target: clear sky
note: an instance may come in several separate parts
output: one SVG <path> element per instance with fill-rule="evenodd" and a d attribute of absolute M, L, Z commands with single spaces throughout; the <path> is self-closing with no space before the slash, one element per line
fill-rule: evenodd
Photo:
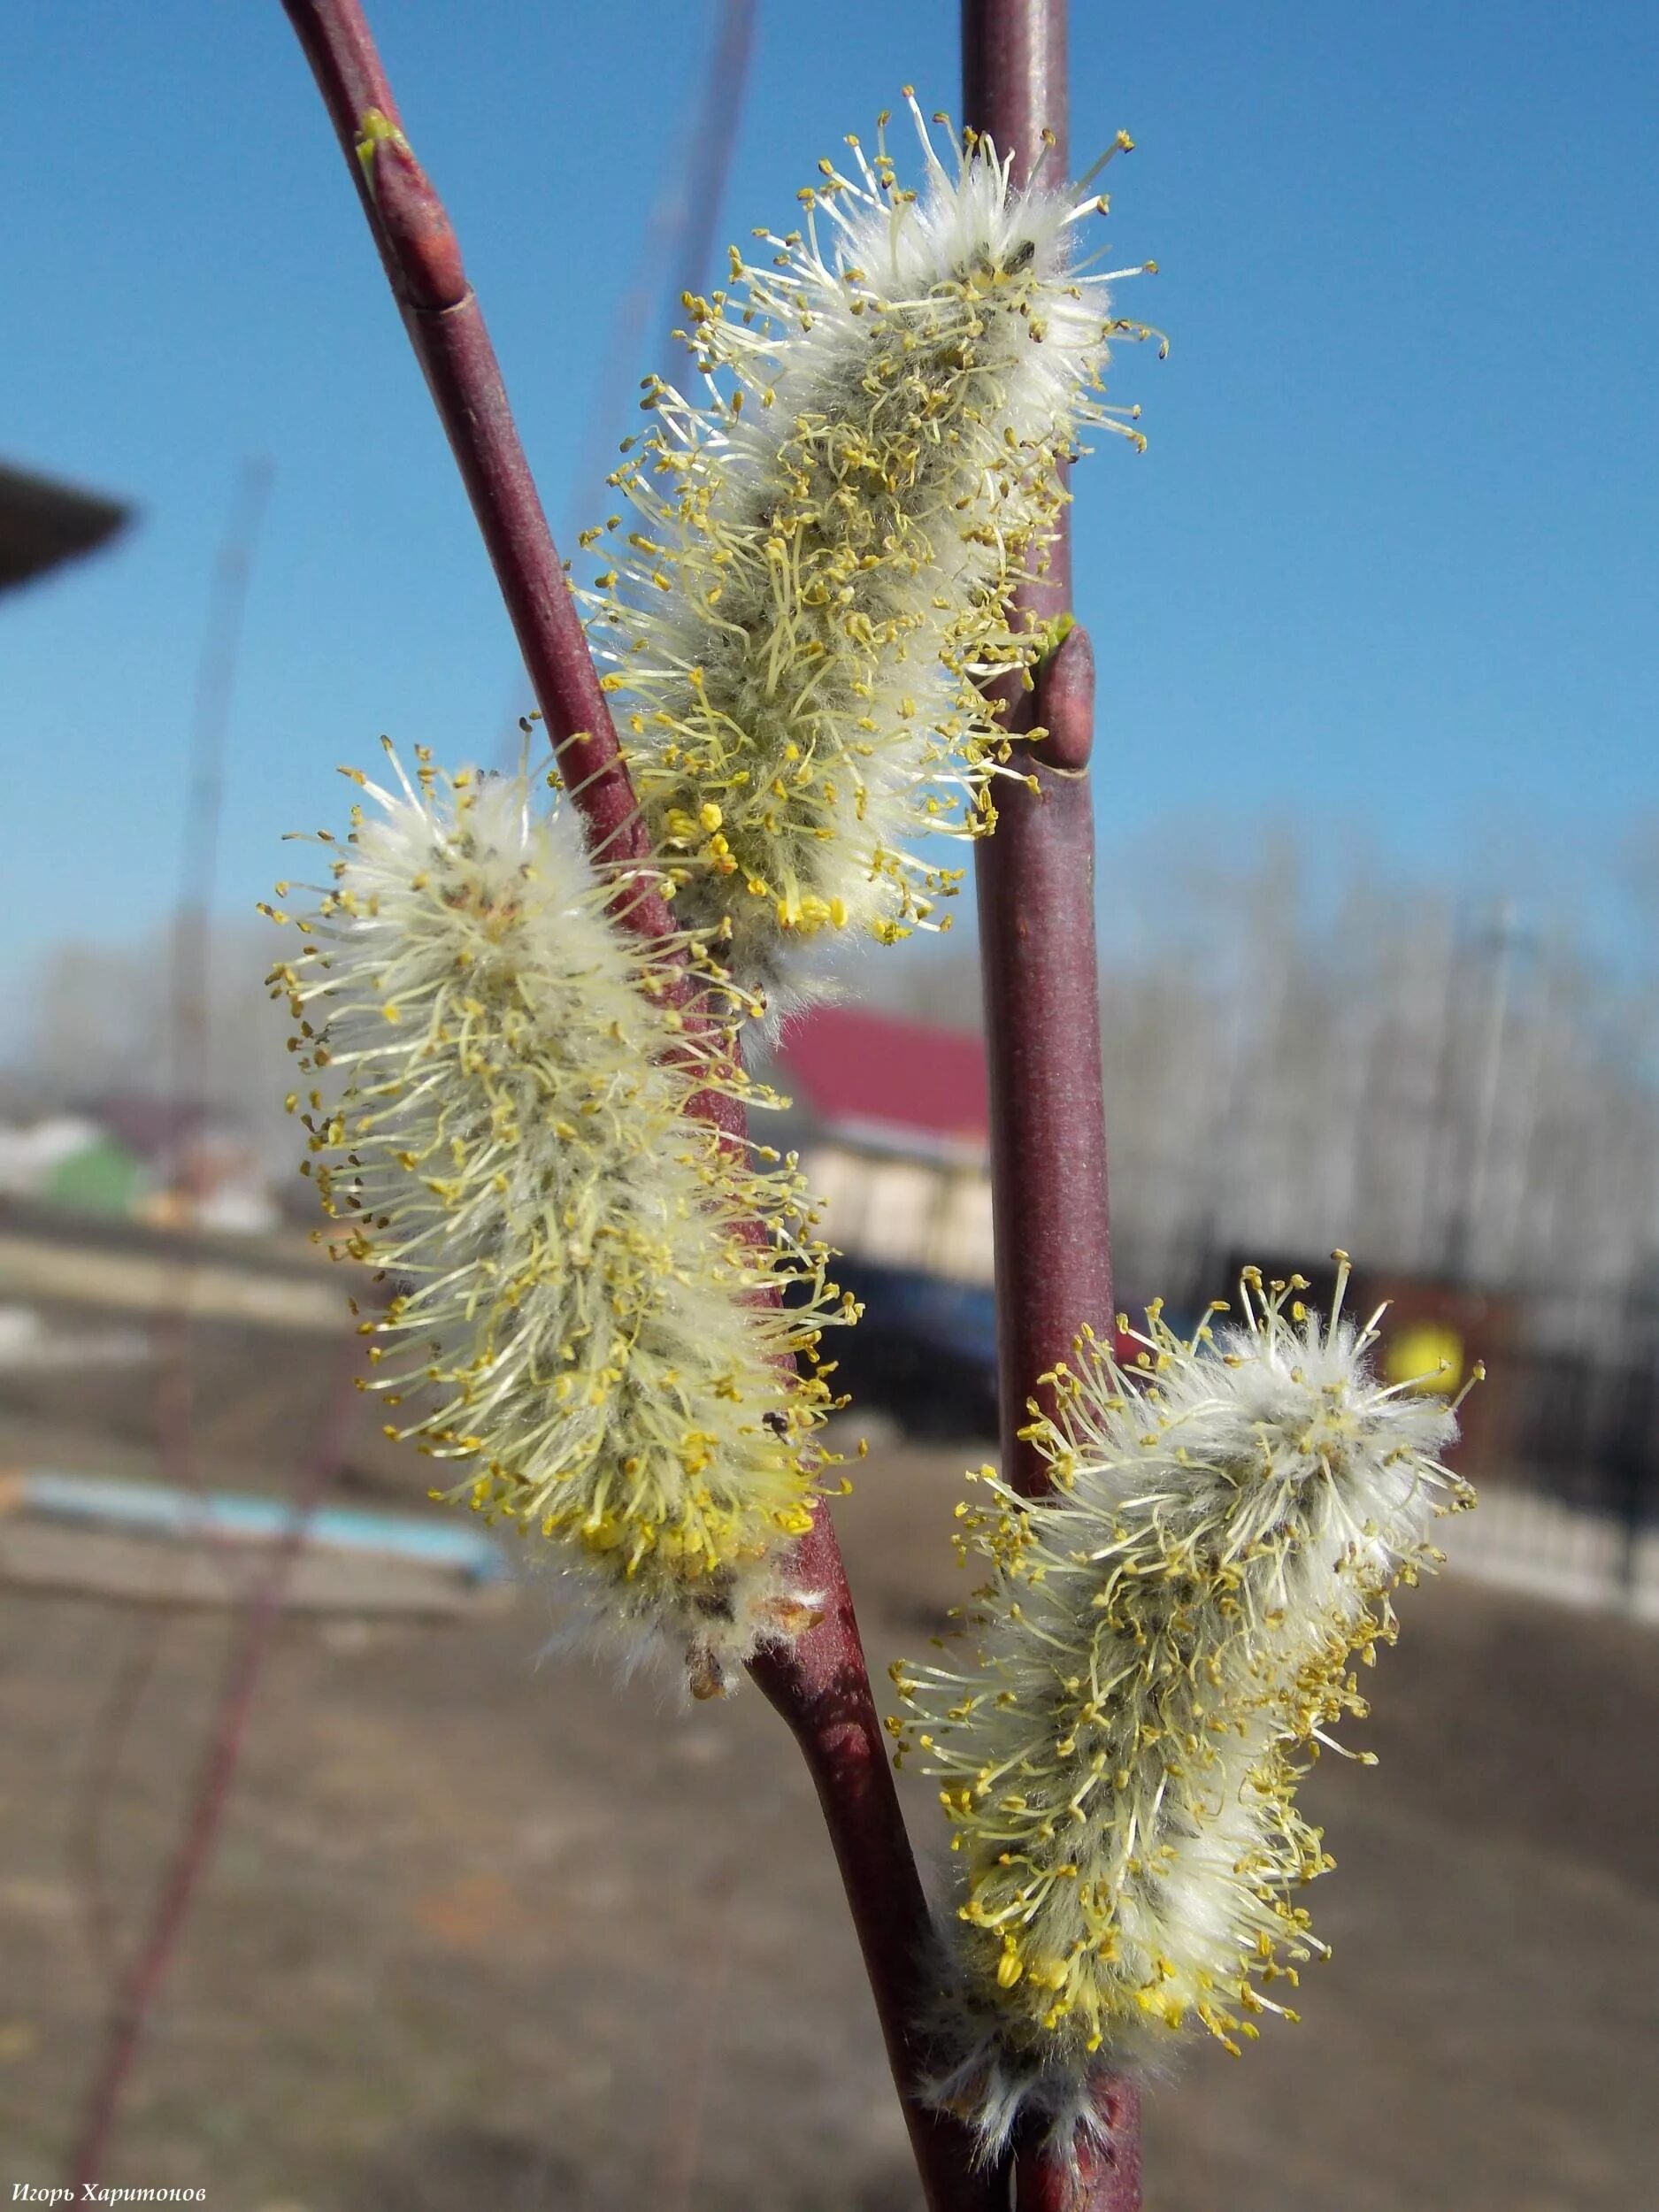
<path fill-rule="evenodd" d="M 1171 332 L 1171 358 L 1125 351 L 1114 396 L 1143 403 L 1147 456 L 1110 443 L 1079 473 L 1079 604 L 1102 661 L 1101 843 L 1107 872 L 1197 812 L 1241 850 L 1286 815 L 1333 839 L 1357 827 L 1424 873 L 1594 883 L 1632 823 L 1659 812 L 1655 376 L 1659 357 L 1659 167 L 1653 157 L 1659 13 L 1642 0 L 1565 6 L 1486 0 L 1300 0 L 1124 8 L 1074 7 L 1073 145 L 1080 163 L 1126 124 L 1140 150 L 1112 173 L 1114 257 L 1161 263 L 1124 303 Z M 229 765 L 220 905 L 242 915 L 286 867 L 280 833 L 340 818 L 336 761 L 371 761 L 381 729 L 456 759 L 495 751 L 519 687 L 511 634 L 331 134 L 277 0 L 81 0 L 74 8 L 11 8 L 0 42 L 0 176 L 7 330 L 0 357 L 0 454 L 134 500 L 142 518 L 118 551 L 0 604 L 4 910 L 12 1006 L 42 943 L 147 929 L 173 898 L 189 696 L 212 559 L 243 456 L 269 455 L 277 478 L 253 588 Z M 694 105 L 712 0 L 380 0 L 372 12 L 413 141 L 452 207 L 555 525 L 604 512 L 603 488 L 573 483 L 611 316 L 677 130 Z M 939 0 L 760 0 L 760 41 L 719 234 L 790 219 L 795 187 L 912 80 L 926 107 L 958 107 L 954 8 Z M 636 420 L 631 378 L 611 396 L 618 438 Z"/>

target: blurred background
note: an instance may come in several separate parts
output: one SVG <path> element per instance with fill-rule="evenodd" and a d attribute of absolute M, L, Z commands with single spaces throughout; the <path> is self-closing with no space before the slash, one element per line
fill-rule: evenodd
<path fill-rule="evenodd" d="M 283 834 L 344 821 L 337 763 L 372 764 L 380 732 L 449 761 L 510 759 L 528 697 L 465 504 L 282 10 L 90 4 L 10 23 L 0 120 L 14 333 L 0 362 L 0 737 L 7 791 L 0 1054 L 0 2181 L 51 2184 L 98 2144 L 101 2177 L 263 2212 L 472 2207 L 896 2212 L 917 2202 L 866 1997 L 805 1775 L 758 1696 L 697 1713 L 556 1655 L 557 1594 L 426 1499 L 425 1463 L 357 1417 L 353 1338 L 296 1167 L 284 1017 L 261 987 L 279 942 L 253 904 L 297 866 Z M 1110 444 L 1077 473 L 1077 604 L 1100 658 L 1098 930 L 1119 1298 L 1194 1314 L 1253 1259 L 1280 1273 L 1350 1248 L 1405 1373 L 1486 1362 L 1461 1460 L 1484 1495 L 1376 1678 L 1376 1774 L 1319 1771 L 1307 1787 L 1340 1864 L 1315 1911 L 1338 1956 L 1305 1990 L 1304 2024 L 1232 2063 L 1206 2050 L 1150 2099 L 1148 2204 L 1157 2212 L 1628 2212 L 1652 2193 L 1659 1820 L 1659 795 L 1656 458 L 1647 384 L 1659 335 L 1649 129 L 1659 28 L 1638 6 L 1075 11 L 1074 165 L 1127 124 L 1139 150 L 1113 173 L 1113 259 L 1160 263 L 1122 303 L 1172 333 L 1170 359 L 1125 349 L 1112 396 L 1143 406 L 1144 458 Z M 560 543 L 607 511 L 603 478 L 648 369 L 672 367 L 675 301 L 910 81 L 930 110 L 957 100 L 954 9 L 731 0 L 549 11 L 400 0 L 374 22 L 410 132 L 454 214 Z M 964 1591 L 948 1543 L 962 1470 L 993 1450 L 995 1394 L 986 1097 L 970 891 L 950 934 L 858 958 L 844 1000 L 786 1029 L 768 1068 L 866 1311 L 842 1356 L 870 1461 L 838 1515 L 875 1671 L 939 1631 Z M 931 1868 L 943 1839 L 925 1786 L 906 1801 Z"/>

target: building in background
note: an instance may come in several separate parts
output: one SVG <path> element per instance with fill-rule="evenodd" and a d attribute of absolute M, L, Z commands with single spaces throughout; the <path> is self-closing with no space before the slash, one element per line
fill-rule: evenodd
<path fill-rule="evenodd" d="M 800 1153 L 810 1187 L 824 1202 L 824 1233 L 841 1255 L 836 1276 L 864 1304 L 864 1320 L 832 1347 L 839 1375 L 860 1403 L 890 1409 L 913 1429 L 963 1435 L 988 1432 L 995 1424 L 995 1346 L 991 1195 L 987 1171 L 988 1090 L 983 1041 L 972 1033 L 865 1008 L 834 1005 L 816 1009 L 785 1027 L 770 1079 L 791 1101 L 781 1136 Z"/>

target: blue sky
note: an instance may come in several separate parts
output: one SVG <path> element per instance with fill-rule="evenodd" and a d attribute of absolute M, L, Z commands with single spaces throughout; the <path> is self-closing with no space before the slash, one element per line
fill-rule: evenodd
<path fill-rule="evenodd" d="M 1631 825 L 1659 809 L 1656 474 L 1652 392 L 1659 336 L 1654 114 L 1659 18 L 1649 6 L 1284 1 L 1248 9 L 1177 0 L 1158 9 L 1075 8 L 1073 141 L 1080 162 L 1126 123 L 1140 150 L 1113 173 L 1115 257 L 1162 265 L 1128 303 L 1172 333 L 1171 358 L 1125 351 L 1114 390 L 1142 403 L 1151 451 L 1104 449 L 1079 475 L 1079 601 L 1102 664 L 1101 854 L 1107 876 L 1192 818 L 1242 854 L 1286 817 L 1336 846 L 1358 831 L 1410 870 L 1594 902 Z M 133 498 L 143 513 L 119 551 L 0 605 L 9 1030 L 39 948 L 65 935 L 130 935 L 160 920 L 173 894 L 189 697 L 212 559 L 244 455 L 270 455 L 277 475 L 253 588 L 228 771 L 220 906 L 243 916 L 284 868 L 280 832 L 337 819 L 336 761 L 369 759 L 381 729 L 455 758 L 495 749 L 521 689 L 510 632 L 335 148 L 277 0 L 89 0 L 9 13 L 0 111 L 8 334 L 0 365 L 4 457 Z M 712 0 L 526 7 L 506 0 L 383 0 L 372 12 L 413 140 L 453 210 L 555 525 L 604 508 L 573 483 L 612 310 L 696 81 Z M 815 160 L 914 81 L 926 106 L 958 105 L 954 9 L 935 0 L 761 1 L 760 41 L 719 234 L 786 218 Z M 634 424 L 632 381 L 611 396 L 616 436 Z"/>

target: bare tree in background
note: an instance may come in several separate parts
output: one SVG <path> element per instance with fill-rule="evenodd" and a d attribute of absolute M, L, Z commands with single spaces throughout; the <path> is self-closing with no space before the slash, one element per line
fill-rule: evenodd
<path fill-rule="evenodd" d="M 167 931 L 160 929 L 135 946 L 73 941 L 52 949 L 41 964 L 19 1071 L 54 1104 L 89 1108 L 114 1095 L 163 1097 L 165 1070 L 155 1048 L 168 1017 Z M 213 966 L 206 985 L 206 1077 L 201 1097 L 191 1101 L 244 1136 L 267 1161 L 292 1171 L 291 1129 L 280 1105 L 287 1081 L 286 1025 L 262 986 L 269 966 L 268 927 L 256 918 L 216 927 Z"/>
<path fill-rule="evenodd" d="M 1370 855 L 1351 857 L 1336 895 L 1322 894 L 1308 846 L 1285 830 L 1266 836 L 1252 856 L 1206 849 L 1173 820 L 1155 841 L 1133 900 L 1147 926 L 1105 936 L 1102 991 L 1118 1262 L 1127 1286 L 1167 1283 L 1209 1294 L 1202 1271 L 1227 1250 L 1352 1248 L 1374 1265 L 1551 1294 L 1600 1295 L 1644 1283 L 1659 1247 L 1659 915 L 1636 905 L 1624 967 L 1593 952 L 1563 919 L 1440 884 L 1425 889 Z M 870 993 L 893 1010 L 953 1025 L 977 1025 L 976 971 L 967 945 L 935 948 L 869 974 Z"/>

